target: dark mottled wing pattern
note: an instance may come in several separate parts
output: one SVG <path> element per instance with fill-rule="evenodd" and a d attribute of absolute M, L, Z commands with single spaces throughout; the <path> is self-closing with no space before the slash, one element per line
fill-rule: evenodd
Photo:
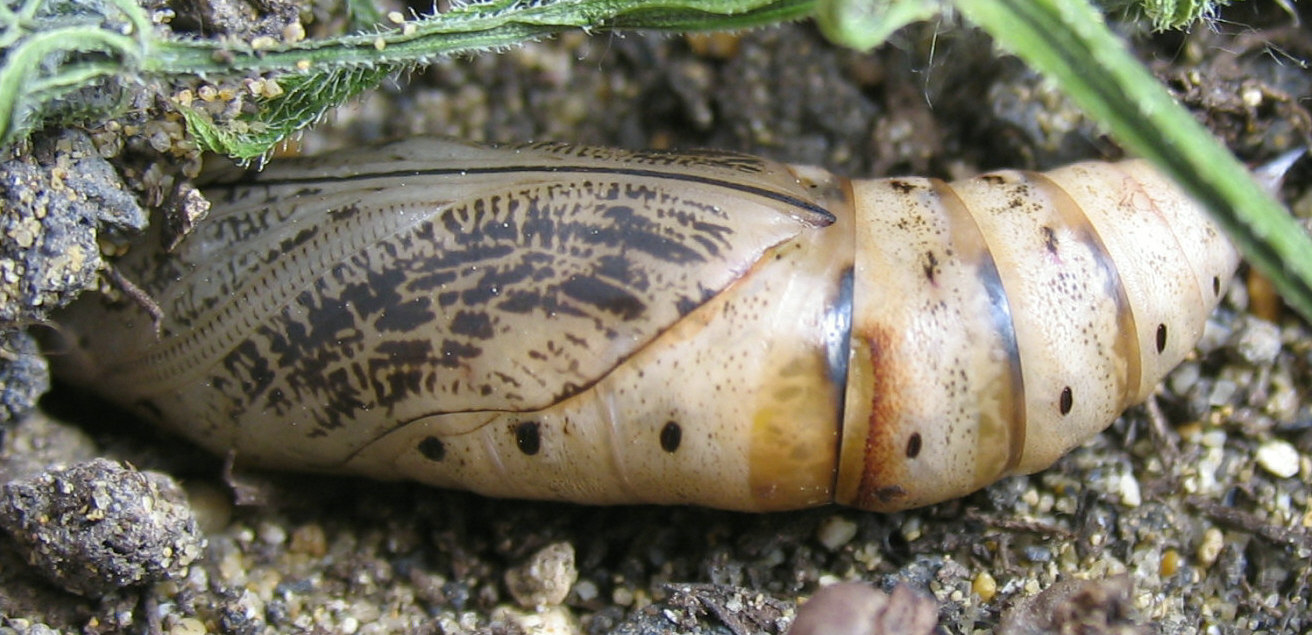
<path fill-rule="evenodd" d="M 130 336 L 97 338 L 117 341 L 101 371 L 122 398 L 164 412 L 203 413 L 196 435 L 226 437 L 234 421 L 293 426 L 305 437 L 339 437 L 342 452 L 401 422 L 436 413 L 543 408 L 585 388 L 745 272 L 770 246 L 832 220 L 783 165 L 741 155 L 634 153 L 550 145 L 495 149 L 423 138 L 358 153 L 351 162 L 303 160 L 207 190 L 216 206 L 211 218 L 173 254 L 135 253 L 120 266 L 158 300 L 166 315 L 159 341 L 137 319 Z"/>

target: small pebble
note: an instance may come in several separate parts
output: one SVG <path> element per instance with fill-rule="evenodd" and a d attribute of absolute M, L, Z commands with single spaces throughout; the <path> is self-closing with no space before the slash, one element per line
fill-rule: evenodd
<path fill-rule="evenodd" d="M 1179 552 L 1174 549 L 1167 549 L 1162 555 L 1159 565 L 1159 574 L 1163 577 L 1168 577 L 1172 576 L 1179 570 L 1180 560 Z"/>
<path fill-rule="evenodd" d="M 1238 392 L 1238 387 L 1235 382 L 1224 378 L 1217 380 L 1213 386 L 1213 390 L 1208 397 L 1208 405 L 1214 407 L 1224 406 L 1231 403 L 1234 399 L 1234 395 Z"/>
<path fill-rule="evenodd" d="M 990 601 L 996 594 L 998 589 L 996 580 L 988 571 L 982 571 L 975 576 L 972 582 L 972 591 L 977 595 L 985 602 Z"/>
<path fill-rule="evenodd" d="M 205 635 L 207 631 L 203 623 L 198 619 L 191 617 L 185 617 L 180 619 L 167 631 L 169 635 Z"/>
<path fill-rule="evenodd" d="M 506 585 L 519 605 L 526 608 L 557 605 L 563 602 L 578 577 L 573 546 L 566 542 L 558 542 L 545 547 L 534 554 L 521 566 L 508 570 L 505 575 Z"/>
<path fill-rule="evenodd" d="M 576 635 L 582 632 L 578 624 L 576 624 L 573 617 L 565 607 L 555 606 L 541 608 L 531 612 L 522 613 L 509 607 L 499 607 L 492 612 L 493 621 L 504 621 L 516 627 L 518 631 L 530 635 Z"/>
<path fill-rule="evenodd" d="M 832 552 L 836 551 L 851 541 L 857 533 L 858 525 L 849 519 L 841 515 L 832 515 L 821 521 L 817 530 L 817 540 L 828 550 Z"/>
<path fill-rule="evenodd" d="M 1140 506 L 1142 502 L 1140 486 L 1136 478 L 1128 472 L 1121 475 L 1118 481 L 1118 487 L 1122 505 L 1133 508 Z"/>
<path fill-rule="evenodd" d="M 358 631 L 360 626 L 359 620 L 351 616 L 346 616 L 339 622 L 338 627 L 343 635 L 352 635 Z"/>
<path fill-rule="evenodd" d="M 1025 558 L 1031 562 L 1036 563 L 1045 563 L 1051 561 L 1053 557 L 1052 551 L 1049 547 L 1040 545 L 1030 545 L 1023 548 L 1022 552 Z"/>
<path fill-rule="evenodd" d="M 1227 440 L 1227 435 L 1225 431 L 1221 429 L 1213 429 L 1204 432 L 1200 440 L 1200 444 L 1206 447 L 1213 448 L 1223 448 Z"/>
<path fill-rule="evenodd" d="M 1184 362 L 1166 378 L 1172 391 L 1179 394 L 1186 394 L 1198 381 L 1201 375 L 1201 367 L 1198 363 Z"/>
<path fill-rule="evenodd" d="M 918 516 L 909 516 L 903 523 L 901 529 L 904 538 L 908 543 L 917 541 L 921 536 L 923 532 L 922 519 Z"/>
<path fill-rule="evenodd" d="M 632 589 L 621 586 L 615 588 L 612 593 L 612 600 L 616 605 L 626 607 L 633 605 L 636 598 Z"/>
<path fill-rule="evenodd" d="M 1223 532 L 1219 529 L 1214 527 L 1206 529 L 1198 548 L 1196 554 L 1199 563 L 1206 567 L 1209 567 L 1216 562 L 1224 546 L 1224 537 Z"/>
<path fill-rule="evenodd" d="M 321 525 L 311 523 L 296 528 L 292 534 L 288 552 L 303 554 L 314 557 L 321 557 L 327 552 L 327 538 Z"/>
<path fill-rule="evenodd" d="M 1258 108 L 1263 102 L 1263 94 L 1261 89 L 1252 86 L 1241 89 L 1240 94 L 1244 105 L 1250 108 Z"/>
<path fill-rule="evenodd" d="M 1256 462 L 1269 473 L 1280 478 L 1290 478 L 1298 473 L 1300 460 L 1298 452 L 1294 446 L 1282 440 L 1275 439 L 1264 442 L 1256 451 Z"/>
<path fill-rule="evenodd" d="M 1275 324 L 1258 318 L 1246 319 L 1236 344 L 1236 350 L 1245 361 L 1253 365 L 1268 365 L 1273 364 L 1281 348 L 1281 341 L 1279 329 Z"/>
<path fill-rule="evenodd" d="M 275 546 L 283 544 L 287 538 L 287 534 L 284 528 L 272 522 L 264 522 L 259 525 L 257 532 L 260 541 L 268 545 Z"/>
<path fill-rule="evenodd" d="M 593 581 L 584 579 L 578 582 L 574 588 L 575 593 L 579 600 L 583 602 L 590 602 L 599 596 L 599 590 L 597 586 Z"/>

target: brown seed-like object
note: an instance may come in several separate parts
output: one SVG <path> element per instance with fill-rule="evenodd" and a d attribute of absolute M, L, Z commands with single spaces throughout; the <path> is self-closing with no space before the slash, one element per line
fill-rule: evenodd
<path fill-rule="evenodd" d="M 796 618 L 788 631 L 788 635 L 881 635 L 885 634 L 920 635 L 932 633 L 938 621 L 935 602 L 919 595 L 907 586 L 898 585 L 890 595 L 863 583 L 845 582 L 822 588 L 799 607 Z"/>
<path fill-rule="evenodd" d="M 855 180 L 739 154 L 633 152 L 549 144 L 497 149 L 438 139 L 416 139 L 382 147 L 284 163 L 205 190 L 214 205 L 208 220 L 170 254 L 144 243 L 116 265 L 164 311 L 160 327 L 137 305 L 88 298 L 61 317 L 67 335 L 62 372 L 242 463 L 410 479 L 498 496 L 608 503 L 694 504 L 731 509 L 774 510 L 838 503 L 874 510 L 901 510 L 964 495 L 1008 475 L 1041 470 L 1144 398 L 1192 347 L 1236 266 L 1237 254 L 1195 203 L 1143 161 L 1080 164 L 1045 173 L 998 172 L 954 183 L 918 178 Z"/>

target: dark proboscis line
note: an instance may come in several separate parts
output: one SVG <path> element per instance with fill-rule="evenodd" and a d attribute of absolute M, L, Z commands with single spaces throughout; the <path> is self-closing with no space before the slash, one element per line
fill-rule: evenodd
<path fill-rule="evenodd" d="M 836 222 L 836 217 L 828 210 L 811 202 L 786 194 L 768 189 L 707 176 L 639 168 L 629 168 L 570 166 L 517 165 L 513 166 L 465 168 L 434 168 L 418 170 L 399 170 L 335 176 L 315 176 L 261 179 L 259 175 L 231 183 L 218 183 L 211 185 L 206 189 L 216 189 L 260 185 L 265 186 L 308 185 L 317 183 L 366 180 L 384 178 L 522 173 L 577 174 L 603 174 L 664 179 L 705 184 L 734 190 L 757 196 L 802 209 L 822 217 L 826 226 Z"/>

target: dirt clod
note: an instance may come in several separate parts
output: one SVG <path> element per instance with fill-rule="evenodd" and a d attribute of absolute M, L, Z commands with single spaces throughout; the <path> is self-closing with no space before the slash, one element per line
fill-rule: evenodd
<path fill-rule="evenodd" d="M 52 582 L 72 592 L 93 598 L 118 589 L 178 576 L 202 553 L 203 541 L 180 488 L 169 478 L 158 473 L 140 472 L 106 459 L 95 459 L 67 469 L 43 473 L 32 478 L 8 483 L 0 491 L 0 524 L 24 550 L 26 560 Z"/>

